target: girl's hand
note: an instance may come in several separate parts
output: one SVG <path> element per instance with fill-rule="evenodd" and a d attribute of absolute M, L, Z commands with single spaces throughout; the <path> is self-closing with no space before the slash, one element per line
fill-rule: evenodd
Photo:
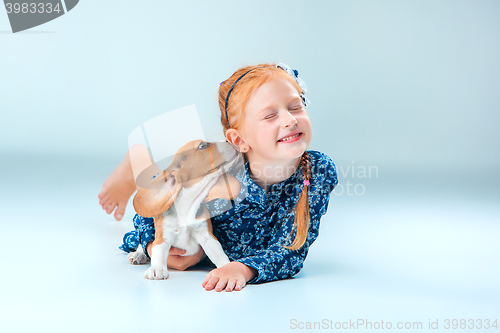
<path fill-rule="evenodd" d="M 171 247 L 169 251 L 169 255 L 167 259 L 167 267 L 175 269 L 181 271 L 183 271 L 190 267 L 195 265 L 201 261 L 205 256 L 204 250 L 200 246 L 197 253 L 193 255 L 187 256 L 182 255 L 187 251 L 175 247 Z"/>
<path fill-rule="evenodd" d="M 219 268 L 213 270 L 208 273 L 202 285 L 207 291 L 211 290 L 215 288 L 215 292 L 221 292 L 224 288 L 227 293 L 233 290 L 240 291 L 246 284 L 246 282 L 257 276 L 257 271 L 253 268 L 251 268 L 239 262 L 233 261 Z"/>
<path fill-rule="evenodd" d="M 167 267 L 181 271 L 183 271 L 190 267 L 195 265 L 202 260 L 206 256 L 203 250 L 200 246 L 197 253 L 193 255 L 187 256 L 182 256 L 186 251 L 182 249 L 175 247 L 170 247 L 169 254 L 167 260 Z M 147 248 L 148 254 L 151 253 L 152 246 L 153 242 L 149 242 Z"/>

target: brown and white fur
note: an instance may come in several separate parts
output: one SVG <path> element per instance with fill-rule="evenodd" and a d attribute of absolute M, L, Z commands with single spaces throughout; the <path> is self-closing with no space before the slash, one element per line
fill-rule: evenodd
<path fill-rule="evenodd" d="M 237 197 L 241 189 L 239 181 L 227 172 L 239 159 L 240 155 L 230 144 L 221 142 L 211 143 L 200 140 L 195 140 L 188 143 L 179 149 L 169 167 L 147 184 L 146 188 L 141 188 L 134 197 L 133 204 L 138 215 L 145 217 L 154 217 L 155 238 L 151 252 L 151 265 L 144 274 L 146 279 L 168 279 L 167 260 L 169 250 L 171 246 L 186 250 L 184 256 L 193 255 L 198 251 L 200 245 L 211 261 L 219 268 L 230 262 L 220 244 L 213 235 L 209 211 L 202 203 L 216 198 L 231 199 Z M 127 257 L 131 264 L 143 264 L 149 261 L 140 245 L 138 250 L 129 254 Z"/>

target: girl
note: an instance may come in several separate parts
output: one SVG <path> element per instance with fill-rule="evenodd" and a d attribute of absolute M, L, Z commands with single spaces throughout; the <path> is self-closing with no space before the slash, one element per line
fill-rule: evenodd
<path fill-rule="evenodd" d="M 307 150 L 312 138 L 312 128 L 305 106 L 309 103 L 305 96 L 305 84 L 298 76 L 298 72 L 281 63 L 242 67 L 219 85 L 219 105 L 221 112 L 221 120 L 226 140 L 241 150 L 245 159 L 245 169 L 234 176 L 243 183 L 242 192 L 236 199 L 234 207 L 212 218 L 213 232 L 232 262 L 208 273 L 202 285 L 207 290 L 225 291 L 240 290 L 247 284 L 288 278 L 298 273 L 302 267 L 310 246 L 318 236 L 320 217 L 326 213 L 330 194 L 338 182 L 336 168 L 331 159 L 324 154 L 313 150 Z M 134 251 L 141 243 L 146 253 L 150 253 L 154 234 L 153 219 L 135 215 L 134 220 L 135 230 L 125 235 L 121 249 L 127 252 Z M 177 269 L 184 269 L 198 263 L 204 256 L 202 248 L 196 255 L 182 257 L 183 250 L 172 248 L 168 260 L 168 266 Z M 217 208 L 223 198 L 206 203 L 209 209 Z M 107 209 L 108 215 L 113 209 L 103 203 L 103 209 Z"/>

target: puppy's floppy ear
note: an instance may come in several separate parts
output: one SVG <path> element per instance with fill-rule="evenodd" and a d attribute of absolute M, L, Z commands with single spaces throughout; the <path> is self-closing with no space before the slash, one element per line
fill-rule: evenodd
<path fill-rule="evenodd" d="M 148 188 L 141 188 L 134 197 L 133 205 L 138 215 L 145 217 L 152 217 L 157 216 L 167 211 L 176 199 L 182 187 L 181 183 L 178 176 L 178 170 L 170 171 L 167 168 L 164 172 L 151 180 L 148 184 Z"/>
<path fill-rule="evenodd" d="M 240 194 L 241 186 L 239 182 L 235 177 L 228 173 L 224 173 L 217 181 L 210 190 L 207 196 L 204 200 L 205 203 L 212 200 L 218 198 L 229 200 L 236 198 Z"/>

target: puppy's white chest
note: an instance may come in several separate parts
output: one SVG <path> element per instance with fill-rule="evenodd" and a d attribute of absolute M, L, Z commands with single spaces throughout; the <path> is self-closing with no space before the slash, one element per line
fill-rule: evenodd
<path fill-rule="evenodd" d="M 163 224 L 164 231 L 163 233 L 165 241 L 170 242 L 174 246 L 186 250 L 186 256 L 195 254 L 198 250 L 199 246 L 198 242 L 194 239 L 194 233 L 201 228 L 198 227 L 208 224 L 205 219 L 197 220 L 194 218 L 188 218 L 188 214 L 179 214 L 173 206 L 172 206 L 170 210 L 164 214 L 164 226 Z M 173 239 L 166 239 L 168 234 Z"/>
<path fill-rule="evenodd" d="M 203 182 L 191 188 L 186 188 L 182 189 L 174 203 L 166 213 L 170 216 L 176 216 L 178 225 L 182 227 L 185 226 L 190 226 L 194 224 L 198 224 L 199 220 L 196 220 L 196 216 L 204 198 L 208 195 L 208 189 Z"/>

